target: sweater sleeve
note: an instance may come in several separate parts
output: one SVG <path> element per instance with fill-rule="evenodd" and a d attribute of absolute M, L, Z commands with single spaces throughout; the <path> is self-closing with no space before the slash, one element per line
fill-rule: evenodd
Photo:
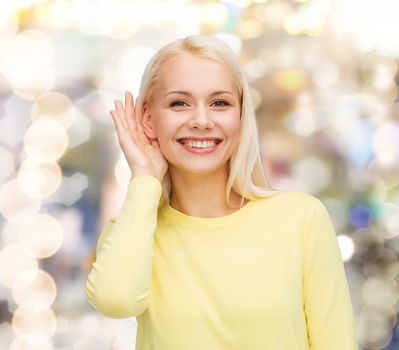
<path fill-rule="evenodd" d="M 310 211 L 304 226 L 303 237 L 303 273 L 302 277 L 304 305 L 309 343 L 312 350 L 357 350 L 357 343 L 355 331 L 355 321 L 350 293 L 346 278 L 344 266 L 334 228 L 328 212 L 325 206 L 318 198 L 314 197 L 315 201 Z"/>
<path fill-rule="evenodd" d="M 111 218 L 104 227 L 99 237 L 96 249 L 96 256 L 86 282 L 85 292 L 89 302 L 97 311 L 111 318 L 126 318 L 136 316 L 143 312 L 147 307 L 150 290 L 154 237 L 157 224 L 157 216 L 159 200 L 162 193 L 162 186 L 158 179 L 152 176 L 146 175 L 132 178 L 128 184 L 127 193 L 117 218 Z"/>

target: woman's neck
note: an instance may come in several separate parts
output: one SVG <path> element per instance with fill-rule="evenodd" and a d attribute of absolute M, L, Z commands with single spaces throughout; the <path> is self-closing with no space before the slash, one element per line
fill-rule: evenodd
<path fill-rule="evenodd" d="M 231 189 L 230 199 L 233 209 L 228 205 L 225 194 L 227 177 L 221 173 L 210 176 L 194 177 L 188 178 L 183 176 L 171 174 L 172 186 L 170 205 L 177 210 L 187 215 L 199 217 L 218 217 L 227 215 L 239 209 L 241 204 L 241 196 Z M 244 199 L 243 206 L 249 201 Z"/>

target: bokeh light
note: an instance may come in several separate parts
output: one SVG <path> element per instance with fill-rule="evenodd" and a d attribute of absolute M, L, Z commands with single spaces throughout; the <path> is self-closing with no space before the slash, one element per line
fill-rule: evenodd
<path fill-rule="evenodd" d="M 125 90 L 137 97 L 144 68 L 154 53 L 163 45 L 182 36 L 197 33 L 213 35 L 227 43 L 239 58 L 249 83 L 258 127 L 262 158 L 268 179 L 274 188 L 305 192 L 320 198 L 326 206 L 333 222 L 347 275 L 356 317 L 358 350 L 374 349 L 395 350 L 399 348 L 398 289 L 399 249 L 399 2 L 395 0 L 318 0 L 134 1 L 21 0 L 0 2 L 0 330 L 0 346 L 12 350 L 111 349 L 131 349 L 137 324 L 135 319 L 113 320 L 104 318 L 88 304 L 83 289 L 94 256 L 98 235 L 107 220 L 118 215 L 132 172 L 120 148 L 110 112 L 116 99 L 123 100 Z"/>
<path fill-rule="evenodd" d="M 63 240 L 63 231 L 61 226 L 57 219 L 47 214 L 38 214 L 30 220 L 23 223 L 20 227 L 18 233 L 18 239 L 20 244 L 30 249 L 30 250 L 34 256 L 41 259 L 50 257 L 58 251 L 62 244 Z"/>
<path fill-rule="evenodd" d="M 26 270 L 38 267 L 38 261 L 31 253 L 28 249 L 22 246 L 14 244 L 11 244 L 6 246 L 0 250 L 0 283 L 8 288 L 12 288 L 18 276 Z"/>
<path fill-rule="evenodd" d="M 22 306 L 23 304 L 25 308 L 29 308 L 31 302 L 35 302 L 34 306 L 32 311 L 37 311 L 40 306 L 43 310 L 49 308 L 53 303 L 56 297 L 56 285 L 54 280 L 50 274 L 45 271 L 38 269 L 27 269 L 18 275 L 13 284 L 12 295 L 17 305 Z"/>
<path fill-rule="evenodd" d="M 4 182 L 0 190 L 0 212 L 4 218 L 10 221 L 15 222 L 19 222 L 24 221 L 29 219 L 39 211 L 41 204 L 41 199 L 33 198 L 25 194 L 20 187 L 17 179 L 13 179 L 5 183 Z"/>
<path fill-rule="evenodd" d="M 39 302 L 29 302 L 18 306 L 13 315 L 12 324 L 14 332 L 18 335 L 22 335 L 28 337 L 34 337 L 38 339 L 38 343 L 42 338 L 49 339 L 52 337 L 56 329 L 56 318 L 52 309 L 46 308 Z"/>
<path fill-rule="evenodd" d="M 41 119 L 33 122 L 26 132 L 24 140 L 24 148 L 26 152 L 31 158 L 40 162 L 49 162 L 58 160 L 64 153 L 67 147 L 67 135 L 62 127 L 56 122 L 49 119 Z"/>
<path fill-rule="evenodd" d="M 28 159 L 22 163 L 18 171 L 18 180 L 22 191 L 30 197 L 42 199 L 55 192 L 61 184 L 62 178 L 61 170 L 58 163 L 54 162 L 41 163 L 31 159 Z"/>

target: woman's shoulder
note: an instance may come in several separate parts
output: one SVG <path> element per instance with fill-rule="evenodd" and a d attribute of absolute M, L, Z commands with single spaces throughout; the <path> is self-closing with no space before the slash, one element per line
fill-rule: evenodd
<path fill-rule="evenodd" d="M 259 199 L 257 205 L 254 205 L 262 212 L 263 210 L 272 211 L 276 216 L 289 217 L 294 217 L 303 218 L 308 216 L 312 212 L 313 208 L 317 207 L 316 208 L 324 206 L 321 200 L 314 195 L 305 192 L 290 190 L 286 190 L 275 194 L 269 197 Z"/>
<path fill-rule="evenodd" d="M 271 196 L 266 198 L 261 198 L 262 201 L 266 202 L 270 200 L 281 203 L 285 205 L 291 204 L 296 206 L 301 205 L 308 206 L 308 205 L 312 206 L 313 205 L 320 200 L 315 196 L 309 193 L 299 191 L 291 190 L 281 190 Z"/>

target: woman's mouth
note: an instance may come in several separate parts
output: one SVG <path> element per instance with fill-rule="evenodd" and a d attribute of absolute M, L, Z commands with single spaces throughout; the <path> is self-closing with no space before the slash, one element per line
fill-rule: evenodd
<path fill-rule="evenodd" d="M 198 142 L 194 141 L 182 140 L 177 140 L 178 143 L 187 151 L 193 154 L 206 154 L 214 152 L 224 140 L 217 140 Z"/>

